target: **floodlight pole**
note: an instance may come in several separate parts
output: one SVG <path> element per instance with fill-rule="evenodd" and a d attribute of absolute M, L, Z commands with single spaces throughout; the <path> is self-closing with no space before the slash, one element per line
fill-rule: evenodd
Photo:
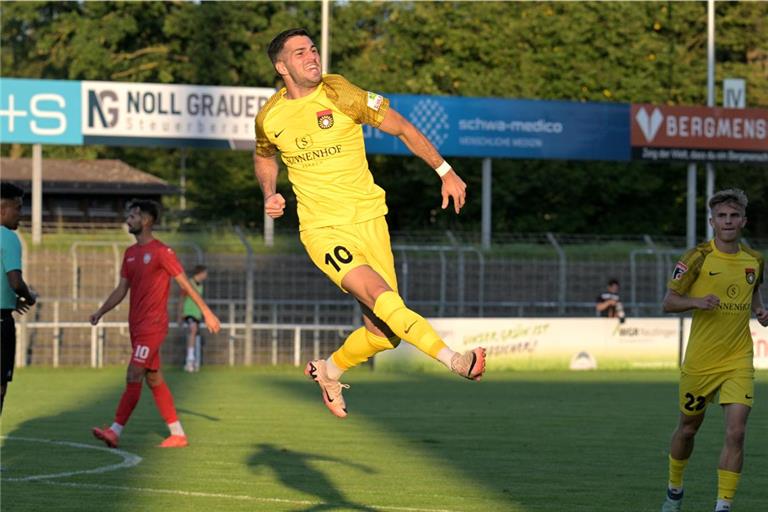
<path fill-rule="evenodd" d="M 708 35 L 707 50 L 707 64 L 708 68 L 707 81 L 707 90 L 708 94 L 707 107 L 715 107 L 715 4 L 714 0 L 708 0 L 707 9 L 708 13 L 707 20 Z M 714 166 L 711 162 L 707 162 L 706 167 L 706 191 L 705 212 L 706 240 L 713 238 L 713 229 L 709 222 L 710 214 L 708 204 L 709 200 L 714 193 L 715 183 L 715 171 Z"/>
<path fill-rule="evenodd" d="M 492 162 L 490 158 L 484 158 L 482 161 L 482 195 L 481 240 L 483 249 L 488 250 L 491 246 L 491 237 L 492 232 L 491 223 L 491 209 L 492 205 L 491 201 L 492 179 Z"/>
<path fill-rule="evenodd" d="M 31 217 L 32 223 L 32 240 L 34 245 L 40 245 L 42 238 L 42 148 L 41 144 L 33 144 L 32 150 L 33 156 L 32 160 L 31 201 L 32 213 Z"/>
<path fill-rule="evenodd" d="M 322 0 L 321 21 L 321 70 L 323 74 L 328 73 L 329 65 L 329 51 L 330 45 L 329 34 L 330 0 Z"/>

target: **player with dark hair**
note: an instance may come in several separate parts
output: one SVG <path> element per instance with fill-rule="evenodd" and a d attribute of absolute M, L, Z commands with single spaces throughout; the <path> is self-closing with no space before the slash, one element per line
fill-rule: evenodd
<path fill-rule="evenodd" d="M 13 378 L 15 362 L 16 344 L 15 322 L 12 313 L 23 314 L 36 303 L 37 295 L 26 283 L 22 276 L 22 249 L 18 236 L 14 231 L 18 229 L 24 193 L 22 189 L 12 183 L 2 182 L 0 188 L 0 261 L 2 268 L 2 276 L 0 280 L 0 338 L 1 342 L 0 409 L 1 414 L 8 384 Z"/>
<path fill-rule="evenodd" d="M 717 512 L 729 512 L 740 477 L 744 458 L 743 452 L 747 421 L 754 399 L 753 341 L 749 325 L 752 312 L 762 326 L 768 326 L 768 310 L 764 307 L 759 288 L 764 278 L 764 260 L 761 254 L 741 244 L 741 233 L 746 224 L 747 197 L 742 190 L 730 189 L 715 193 L 709 201 L 714 238 L 686 252 L 674 268 L 663 304 L 664 311 L 675 313 L 693 310 L 693 318 L 679 384 L 679 421 L 672 438 L 669 456 L 669 474 L 667 494 L 661 512 L 675 512 L 681 510 L 683 494 L 683 474 L 694 447 L 694 439 L 703 422 L 707 405 L 718 396 L 725 418 L 725 437 L 718 466 Z"/>
<path fill-rule="evenodd" d="M 173 250 L 155 238 L 152 233 L 153 225 L 159 217 L 159 208 L 155 202 L 138 200 L 130 203 L 126 221 L 130 233 L 136 237 L 137 243 L 129 247 L 124 254 L 119 285 L 97 311 L 90 316 L 91 325 L 97 325 L 102 316 L 118 305 L 130 290 L 129 328 L 132 348 L 132 355 L 127 369 L 126 388 L 120 400 L 112 426 L 107 428 L 93 427 L 92 434 L 110 447 L 117 447 L 123 429 L 139 400 L 144 378 L 151 390 L 158 410 L 168 426 L 171 435 L 158 446 L 165 448 L 188 446 L 188 439 L 178 419 L 172 396 L 160 370 L 160 348 L 168 331 L 168 301 L 171 277 L 188 294 L 201 310 L 207 327 L 212 332 L 218 332 L 220 323 L 187 279 Z"/>
<path fill-rule="evenodd" d="M 339 379 L 344 371 L 362 363 L 380 351 L 391 349 L 404 339 L 466 379 L 479 380 L 485 371 L 485 349 L 479 348 L 460 354 L 450 349 L 425 319 L 407 307 L 398 293 L 394 263 L 385 215 L 387 211 L 384 190 L 375 184 L 367 162 L 361 124 L 365 123 L 397 137 L 415 154 L 436 171 L 441 180 L 442 208 L 447 208 L 452 198 L 457 215 L 465 203 L 466 185 L 422 132 L 392 108 L 385 97 L 360 89 L 339 75 L 322 75 L 318 50 L 304 29 L 290 29 L 276 36 L 269 45 L 268 54 L 285 87 L 272 96 L 256 117 L 255 173 L 263 192 L 266 213 L 274 219 L 283 215 L 286 201 L 276 188 L 278 165 L 276 157 L 279 150 L 297 199 L 301 240 L 313 262 L 342 290 L 353 295 L 362 306 L 364 326 L 352 332 L 340 348 L 326 360 L 309 361 L 304 372 L 319 385 L 324 402 L 333 414 L 343 418 L 347 412 Z"/>

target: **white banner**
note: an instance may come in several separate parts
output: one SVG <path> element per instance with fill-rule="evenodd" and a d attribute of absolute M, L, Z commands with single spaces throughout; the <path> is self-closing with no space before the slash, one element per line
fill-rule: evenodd
<path fill-rule="evenodd" d="M 680 340 L 680 320 L 676 318 L 646 319 L 628 319 L 622 324 L 615 319 L 599 318 L 442 318 L 429 320 L 438 333 L 452 349 L 462 352 L 480 346 L 487 348 L 489 369 L 576 369 L 677 368 Z M 419 367 L 434 366 L 434 362 L 407 343 L 402 343 L 397 349 L 376 355 L 376 368 Z"/>
<path fill-rule="evenodd" d="M 222 147 L 237 147 L 243 144 L 254 145 L 254 118 L 259 110 L 275 91 L 269 88 L 230 87 L 119 82 L 82 81 L 81 100 L 86 112 L 82 119 L 82 133 L 85 138 L 97 142 L 99 138 L 138 139 L 154 138 L 211 140 L 223 142 Z"/>

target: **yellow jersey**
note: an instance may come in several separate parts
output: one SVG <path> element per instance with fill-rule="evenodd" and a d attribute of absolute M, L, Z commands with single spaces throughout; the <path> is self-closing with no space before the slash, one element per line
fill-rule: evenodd
<path fill-rule="evenodd" d="M 682 369 L 686 374 L 699 375 L 741 369 L 753 369 L 753 344 L 749 324 L 752 313 L 752 296 L 754 291 L 763 281 L 764 261 L 760 253 L 740 245 L 740 249 L 736 254 L 722 253 L 712 240 L 687 251 L 676 265 L 668 284 L 669 289 L 679 294 L 697 298 L 712 294 L 720 299 L 720 305 L 711 311 L 694 310 L 691 329 Z"/>
<path fill-rule="evenodd" d="M 297 210 L 301 230 L 362 222 L 387 214 L 384 190 L 375 184 L 366 159 L 362 123 L 377 127 L 381 124 L 389 107 L 389 100 L 377 94 L 365 91 L 355 86 L 340 75 L 324 75 L 322 81 L 311 94 L 297 99 L 287 99 L 285 87 L 273 95 L 259 112 L 255 120 L 256 154 L 263 157 L 272 157 L 279 151 L 288 171 L 288 176 L 297 199 Z"/>

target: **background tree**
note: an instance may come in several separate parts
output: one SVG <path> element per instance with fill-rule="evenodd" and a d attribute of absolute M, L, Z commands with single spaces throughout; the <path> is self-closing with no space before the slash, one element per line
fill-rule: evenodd
<path fill-rule="evenodd" d="M 397 93 L 672 104 L 706 104 L 706 3 L 696 2 L 339 2 L 332 5 L 330 72 L 340 72 L 362 87 L 384 93 Z M 319 42 L 320 3 L 286 2 L 2 2 L 1 76 L 243 86 L 272 86 L 279 83 L 264 50 L 273 36 L 287 27 L 305 26 Z M 678 163 L 623 163 L 495 159 L 494 164 L 494 230 L 683 235 L 685 231 L 685 167 Z M 370 155 L 376 180 L 389 192 L 390 224 L 400 230 L 433 227 L 478 230 L 480 215 L 480 162 L 476 159 L 451 159 L 469 183 L 470 203 L 458 218 L 440 211 L 436 177 L 418 159 Z M 243 152 L 187 150 L 188 195 L 194 220 L 262 225 L 261 196 L 252 173 L 250 155 Z M 768 2 L 717 3 L 717 85 L 726 77 L 745 77 L 750 105 L 768 107 Z M 181 151 L 155 148 L 45 146 L 45 156 L 68 158 L 117 158 L 178 184 Z M 751 197 L 749 236 L 768 237 L 768 173 L 764 167 L 718 164 L 718 187 L 741 186 Z M 2 145 L 3 155 L 28 155 L 27 147 Z M 279 186 L 290 202 L 295 201 L 283 172 Z M 294 215 L 279 222 L 282 228 L 296 227 Z"/>

